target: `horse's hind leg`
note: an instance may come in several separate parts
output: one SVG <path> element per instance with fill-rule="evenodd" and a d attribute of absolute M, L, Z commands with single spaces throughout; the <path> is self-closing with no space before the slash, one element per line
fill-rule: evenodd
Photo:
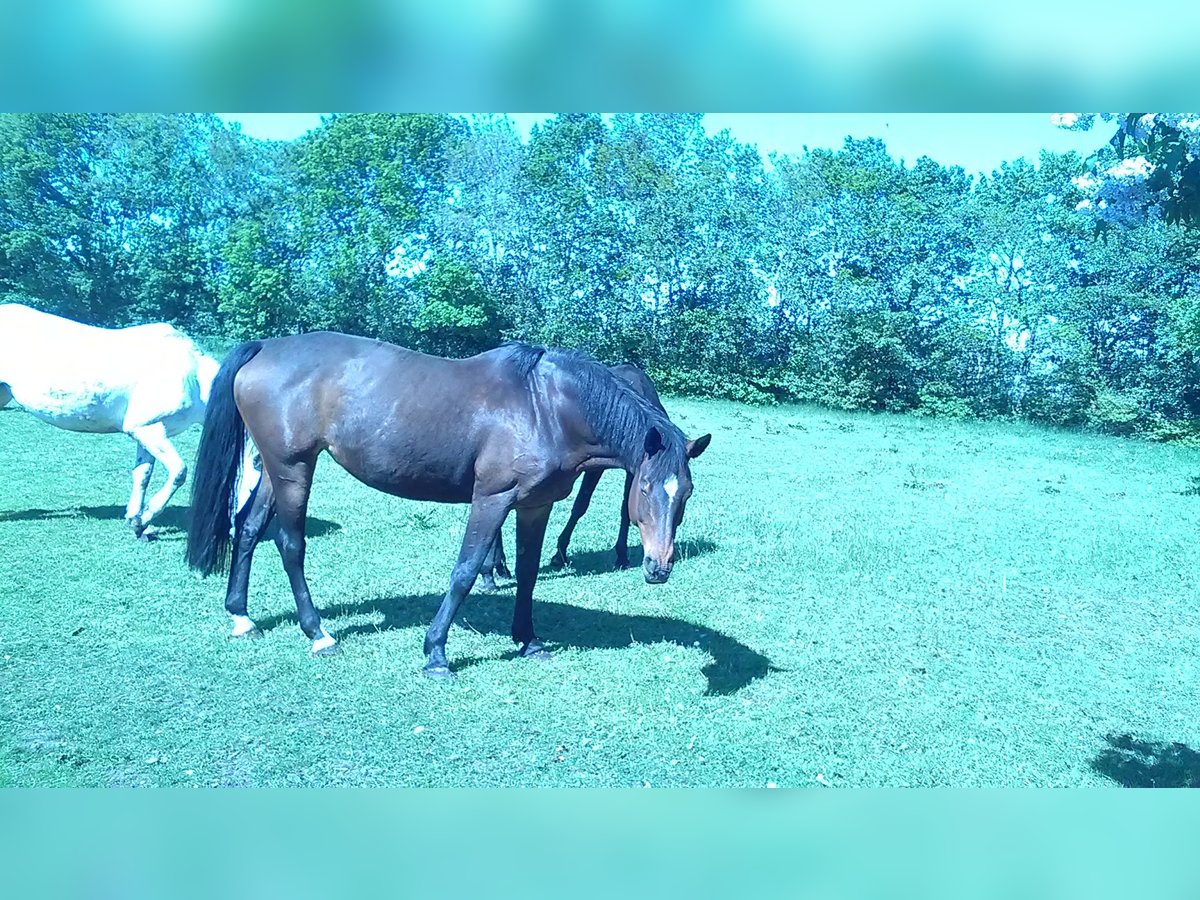
<path fill-rule="evenodd" d="M 568 522 L 558 539 L 558 549 L 551 561 L 551 565 L 555 567 L 562 567 L 567 565 L 568 559 L 566 553 L 574 530 L 578 522 L 586 512 L 589 507 L 592 496 L 601 477 L 603 471 L 590 471 L 585 474 L 579 491 L 572 508 Z"/>
<path fill-rule="evenodd" d="M 427 657 L 424 674 L 434 677 L 446 677 L 451 675 L 445 653 L 445 645 L 449 628 L 461 603 L 475 582 L 481 567 L 508 512 L 515 496 L 515 490 L 500 495 L 475 497 L 457 562 L 452 573 L 449 588 L 427 632 L 423 649 Z"/>
<path fill-rule="evenodd" d="M 545 534 L 552 506 L 551 504 L 544 507 L 518 510 L 517 527 L 516 575 L 517 579 L 516 598 L 512 628 L 512 639 L 521 645 L 520 655 L 531 658 L 546 659 L 549 655 L 541 641 L 537 639 L 534 629 L 532 614 L 533 592 L 537 577 Z"/>
<path fill-rule="evenodd" d="M 275 506 L 272 485 L 268 477 L 262 476 L 245 502 L 236 512 L 234 545 L 225 603 L 226 609 L 233 619 L 232 637 L 257 636 L 261 634 L 248 616 L 247 603 L 248 586 L 253 555 L 275 512 Z"/>
<path fill-rule="evenodd" d="M 132 472 L 132 491 L 127 507 L 125 518 L 137 532 L 140 523 L 140 516 L 144 505 L 145 493 L 151 479 L 154 467 L 154 457 L 147 451 L 140 441 L 137 445 L 137 453 L 135 463 Z"/>
<path fill-rule="evenodd" d="M 501 577 L 508 578 L 512 578 L 512 573 L 508 567 L 502 539 L 502 526 L 497 532 L 496 539 L 493 550 L 494 568 L 495 574 Z"/>
<path fill-rule="evenodd" d="M 153 425 L 134 428 L 129 432 L 157 461 L 163 464 L 167 471 L 166 483 L 151 499 L 147 505 L 145 511 L 131 520 L 135 533 L 140 537 L 155 516 L 159 514 L 176 490 L 186 481 L 187 469 L 178 453 L 167 437 L 165 428 L 161 422 Z"/>
<path fill-rule="evenodd" d="M 507 578 L 511 577 L 506 561 L 502 538 L 502 526 L 497 532 L 494 539 L 481 567 L 480 576 L 483 589 L 493 591 L 497 589 L 496 576 Z"/>
<path fill-rule="evenodd" d="M 337 650 L 337 641 L 325 631 L 312 601 L 310 591 L 304 575 L 304 564 L 306 548 L 305 523 L 315 460 L 307 460 L 287 466 L 280 471 L 270 473 L 275 496 L 275 506 L 278 524 L 275 541 L 293 592 L 300 626 L 305 635 L 312 641 L 311 652 L 321 655 L 330 655 Z"/>

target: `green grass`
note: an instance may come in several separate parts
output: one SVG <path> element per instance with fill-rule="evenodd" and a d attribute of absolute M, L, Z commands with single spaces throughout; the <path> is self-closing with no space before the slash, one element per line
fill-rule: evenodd
<path fill-rule="evenodd" d="M 609 572 L 621 478 L 606 477 L 573 541 L 574 572 L 542 572 L 534 620 L 557 654 L 550 664 L 510 658 L 511 585 L 467 600 L 447 644 L 458 679 L 444 684 L 420 677 L 422 636 L 448 579 L 467 508 L 405 502 L 373 492 L 324 459 L 310 508 L 309 579 L 327 626 L 343 643 L 339 657 L 311 658 L 274 547 L 259 549 L 249 610 L 267 634 L 259 641 L 229 641 L 221 577 L 198 582 L 182 564 L 184 496 L 174 502 L 157 543 L 138 546 L 121 523 L 134 448 L 126 438 L 62 433 L 18 411 L 0 411 L 0 782 L 25 785 L 742 785 L 751 786 L 1200 784 L 1200 556 L 1200 464 L 1194 450 L 1031 428 L 676 400 L 667 404 L 687 433 L 715 432 L 713 446 L 694 466 L 696 490 L 680 535 L 684 556 L 667 585 L 647 586 L 638 572 Z M 554 513 L 545 559 L 569 509 L 561 503 Z M 190 459 L 199 435 L 193 430 L 180 443 Z"/>

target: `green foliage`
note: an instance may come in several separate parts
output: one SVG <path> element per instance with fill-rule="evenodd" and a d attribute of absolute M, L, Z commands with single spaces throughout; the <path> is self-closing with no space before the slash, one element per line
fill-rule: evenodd
<path fill-rule="evenodd" d="M 460 260 L 445 256 L 436 260 L 412 280 L 411 289 L 423 302 L 412 324 L 421 349 L 435 354 L 456 357 L 470 356 L 495 346 L 500 342 L 499 317 L 494 301 L 470 266 Z"/>
<path fill-rule="evenodd" d="M 664 392 L 763 403 L 800 399 L 846 410 L 913 411 L 943 418 L 1010 418 L 1164 439 L 1189 439 L 1200 411 L 1200 233 L 1155 220 L 1115 223 L 1098 236 L 1071 179 L 1085 168 L 1078 156 L 1043 154 L 1036 166 L 1021 159 L 977 180 L 923 157 L 910 168 L 892 159 L 881 141 L 848 139 L 843 148 L 763 159 L 727 134 L 709 135 L 696 115 L 562 115 L 537 126 L 526 144 L 504 116 L 336 115 L 293 144 L 251 140 L 212 116 L 0 115 L 0 289 L 62 314 L 106 325 L 165 319 L 204 335 L 243 338 L 325 328 L 365 334 L 445 355 L 466 356 L 513 338 L 584 349 L 609 362 L 635 360 L 653 372 Z M 1181 165 L 1179 143 L 1163 130 L 1151 146 L 1132 148 Z"/>
<path fill-rule="evenodd" d="M 1088 424 L 1105 433 L 1117 435 L 1132 435 L 1146 422 L 1148 414 L 1144 397 L 1140 393 L 1124 393 L 1106 388 L 1098 390 L 1088 413 Z"/>
<path fill-rule="evenodd" d="M 1140 125 L 1141 114 L 1132 113 L 1125 116 L 1115 136 L 1118 153 L 1120 157 L 1143 156 L 1154 165 L 1146 184 L 1152 196 L 1157 197 L 1166 221 L 1191 226 L 1200 225 L 1200 157 L 1197 153 L 1194 135 L 1185 133 L 1167 121 L 1157 121 L 1145 135 Z"/>
<path fill-rule="evenodd" d="M 1192 447 L 1200 447 L 1200 424 L 1193 420 L 1169 419 L 1157 413 L 1152 415 L 1149 422 L 1142 427 L 1140 434 L 1148 440 L 1167 443 L 1175 443 Z"/>
<path fill-rule="evenodd" d="M 285 330 L 287 310 L 293 308 L 292 283 L 286 262 L 270 247 L 263 223 L 250 221 L 236 225 L 225 249 L 225 275 L 220 288 L 219 311 L 225 324 L 225 333 L 240 339 L 276 335 Z"/>
<path fill-rule="evenodd" d="M 953 386 L 943 381 L 932 381 L 923 385 L 918 392 L 918 406 L 915 413 L 949 419 L 967 419 L 973 417 L 974 411 L 969 401 L 958 394 Z"/>
<path fill-rule="evenodd" d="M 756 405 L 769 405 L 776 402 L 777 395 L 771 391 L 769 383 L 739 375 L 719 374 L 708 371 L 679 368 L 681 369 L 651 369 L 647 372 L 662 393 L 683 396 L 698 396 L 727 400 Z"/>

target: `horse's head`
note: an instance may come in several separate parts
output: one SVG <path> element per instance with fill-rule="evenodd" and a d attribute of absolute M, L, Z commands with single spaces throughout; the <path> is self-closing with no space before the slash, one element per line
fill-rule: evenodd
<path fill-rule="evenodd" d="M 686 503 L 693 491 L 688 460 L 698 457 L 707 447 L 711 439 L 711 433 L 686 443 L 683 452 L 673 451 L 664 444 L 664 435 L 655 427 L 651 427 L 645 438 L 643 459 L 635 475 L 627 501 L 630 518 L 639 528 L 644 549 L 643 572 L 647 583 L 663 583 L 668 579 L 675 557 L 675 533 L 683 518 Z"/>

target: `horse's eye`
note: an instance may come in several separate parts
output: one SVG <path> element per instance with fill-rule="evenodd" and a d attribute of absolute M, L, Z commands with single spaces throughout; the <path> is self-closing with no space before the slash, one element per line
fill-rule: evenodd
<path fill-rule="evenodd" d="M 643 496 L 648 496 L 650 488 L 649 482 L 643 482 L 640 487 L 640 491 Z"/>

